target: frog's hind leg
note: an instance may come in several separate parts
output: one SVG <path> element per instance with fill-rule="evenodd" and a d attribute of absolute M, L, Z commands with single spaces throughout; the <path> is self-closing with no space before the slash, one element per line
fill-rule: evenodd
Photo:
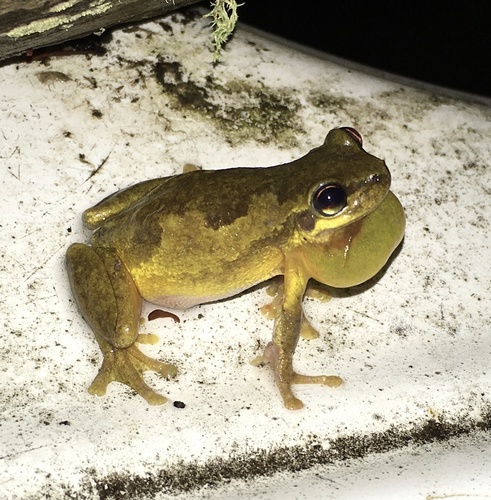
<path fill-rule="evenodd" d="M 128 271 L 117 255 L 115 251 L 109 248 L 94 248 L 81 244 L 74 244 L 67 250 L 66 261 L 69 278 L 73 294 L 82 315 L 93 331 L 104 356 L 103 364 L 98 374 L 89 388 L 91 394 L 104 395 L 107 387 L 113 380 L 127 385 L 138 393 L 150 404 L 164 404 L 168 399 L 154 391 L 144 382 L 142 375 L 144 371 L 154 371 L 165 377 L 173 377 L 178 373 L 175 366 L 159 362 L 144 355 L 135 344 L 138 340 L 138 332 L 142 301 L 139 293 Z"/>

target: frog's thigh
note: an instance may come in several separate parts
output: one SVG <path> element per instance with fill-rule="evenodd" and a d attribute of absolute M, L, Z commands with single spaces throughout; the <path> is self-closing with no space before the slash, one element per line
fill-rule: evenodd
<path fill-rule="evenodd" d="M 138 331 L 141 308 L 141 297 L 129 273 L 112 249 L 97 249 L 81 244 L 73 244 L 67 251 L 66 259 L 69 278 L 74 297 L 82 315 L 94 332 L 104 357 L 103 364 L 96 378 L 88 390 L 93 394 L 103 395 L 108 384 L 113 381 L 119 381 L 129 386 L 152 404 L 163 404 L 167 399 L 156 393 L 145 384 L 142 377 L 143 371 L 152 370 L 164 376 L 174 376 L 177 372 L 175 367 L 149 358 L 142 353 L 134 344 L 138 337 Z"/>
<path fill-rule="evenodd" d="M 138 335 L 139 321 L 142 301 L 138 291 L 129 273 L 112 249 L 97 249 L 81 244 L 74 244 L 69 247 L 66 258 L 68 273 L 72 291 L 78 306 L 84 318 L 93 330 L 97 337 L 101 337 L 114 347 L 123 348 L 133 345 Z"/>

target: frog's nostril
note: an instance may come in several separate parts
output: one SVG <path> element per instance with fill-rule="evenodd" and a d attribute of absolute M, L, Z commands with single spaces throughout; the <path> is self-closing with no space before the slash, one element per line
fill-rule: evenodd
<path fill-rule="evenodd" d="M 368 183 L 372 184 L 373 183 L 377 183 L 381 181 L 381 177 L 380 174 L 374 174 L 370 176 L 369 175 L 367 182 Z"/>

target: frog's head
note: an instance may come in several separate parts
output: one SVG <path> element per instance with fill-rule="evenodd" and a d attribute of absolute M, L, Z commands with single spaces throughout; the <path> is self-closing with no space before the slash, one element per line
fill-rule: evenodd
<path fill-rule="evenodd" d="M 309 177 L 308 205 L 297 213 L 297 224 L 304 236 L 310 241 L 318 241 L 325 233 L 350 224 L 367 215 L 380 205 L 389 191 L 391 179 L 389 170 L 383 161 L 365 152 L 362 147 L 362 138 L 356 130 L 346 127 L 330 131 L 323 145 L 313 150 L 300 160 L 305 168 L 303 170 Z"/>
<path fill-rule="evenodd" d="M 312 179 L 308 196 L 308 205 L 296 213 L 296 224 L 299 237 L 297 250 L 309 275 L 321 282 L 336 287 L 352 286 L 373 277 L 384 265 L 403 237 L 405 226 L 404 212 L 398 199 L 389 191 L 391 178 L 388 169 L 383 161 L 363 151 L 361 137 L 354 129 L 344 128 L 331 131 L 322 146 L 312 151 L 303 158 L 311 171 Z"/>

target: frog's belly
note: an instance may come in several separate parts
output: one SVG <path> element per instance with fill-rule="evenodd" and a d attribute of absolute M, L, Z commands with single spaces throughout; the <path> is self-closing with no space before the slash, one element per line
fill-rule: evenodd
<path fill-rule="evenodd" d="M 153 291 L 147 290 L 140 290 L 142 297 L 147 301 L 160 306 L 176 309 L 187 309 L 200 304 L 217 301 L 218 300 L 234 296 L 258 283 L 254 283 L 244 287 L 230 289 L 222 293 L 197 295 L 167 295 L 157 294 Z"/>
<path fill-rule="evenodd" d="M 123 259 L 142 297 L 147 301 L 166 307 L 184 309 L 203 303 L 215 301 L 233 296 L 283 272 L 283 253 L 277 247 L 263 247 L 255 252 L 240 251 L 240 256 L 231 258 L 227 253 L 207 253 L 198 247 L 175 258 L 166 248 L 166 252 L 146 260 L 142 260 L 136 254 L 125 255 Z M 207 257 L 211 262 L 203 264 L 203 255 L 214 255 L 213 259 Z"/>

